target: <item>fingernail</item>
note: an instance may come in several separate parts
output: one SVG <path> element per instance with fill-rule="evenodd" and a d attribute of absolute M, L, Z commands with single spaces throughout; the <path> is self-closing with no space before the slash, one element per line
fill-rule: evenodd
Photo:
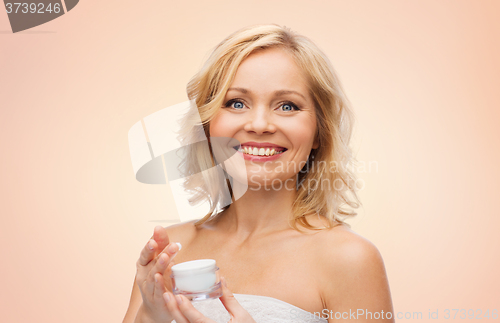
<path fill-rule="evenodd" d="M 164 292 L 164 297 L 167 303 L 170 301 L 170 297 L 167 291 L 165 294 Z"/>
<path fill-rule="evenodd" d="M 164 254 L 162 253 L 159 258 L 159 260 L 160 264 L 164 265 L 165 263 Z"/>
<path fill-rule="evenodd" d="M 156 274 L 155 273 L 154 278 L 156 283 L 158 283 L 158 279 Z"/>
<path fill-rule="evenodd" d="M 152 239 L 151 239 L 148 244 L 149 249 L 152 250 L 154 249 L 154 243 Z"/>
<path fill-rule="evenodd" d="M 182 247 L 181 243 L 177 242 L 175 243 L 178 245 L 179 249 L 179 252 L 182 248 Z"/>
<path fill-rule="evenodd" d="M 174 245 L 176 244 L 170 244 L 168 248 L 169 253 L 170 253 L 172 254 L 176 252 L 175 250 L 175 246 Z"/>
<path fill-rule="evenodd" d="M 175 297 L 178 304 L 179 305 L 181 305 L 183 301 L 181 296 L 179 295 L 175 296 Z"/>

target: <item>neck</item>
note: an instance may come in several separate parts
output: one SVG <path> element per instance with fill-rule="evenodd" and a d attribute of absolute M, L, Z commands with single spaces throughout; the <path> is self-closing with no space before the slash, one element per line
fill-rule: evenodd
<path fill-rule="evenodd" d="M 289 222 L 289 218 L 292 212 L 292 205 L 296 195 L 296 191 L 284 188 L 276 190 L 271 187 L 254 187 L 249 186 L 247 190 L 235 181 L 233 187 L 233 193 L 235 197 L 241 196 L 234 201 L 221 217 L 220 223 L 225 232 L 234 234 L 245 239 L 255 235 L 265 234 L 290 229 Z M 287 187 L 295 187 L 295 181 L 293 184 Z"/>

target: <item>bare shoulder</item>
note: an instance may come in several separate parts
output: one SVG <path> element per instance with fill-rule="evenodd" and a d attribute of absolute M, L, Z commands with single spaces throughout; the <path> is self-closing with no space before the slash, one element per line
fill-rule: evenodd
<path fill-rule="evenodd" d="M 348 269 L 353 266 L 356 267 L 362 265 L 366 270 L 366 266 L 380 266 L 380 262 L 382 262 L 382 258 L 378 249 L 372 242 L 353 231 L 344 223 L 333 228 L 322 231 L 315 235 L 316 243 L 322 245 L 322 248 L 316 248 L 322 253 L 316 256 L 320 257 L 319 261 L 328 266 L 330 270 L 333 269 L 337 270 Z"/>
<path fill-rule="evenodd" d="M 379 250 L 372 242 L 353 231 L 346 225 L 340 225 L 319 233 L 315 235 L 316 243 L 321 244 L 322 248 L 316 248 L 315 258 L 318 264 L 316 271 L 321 296 L 326 308 L 343 310 L 360 308 L 389 311 L 393 311 L 389 285 L 383 260 Z"/>

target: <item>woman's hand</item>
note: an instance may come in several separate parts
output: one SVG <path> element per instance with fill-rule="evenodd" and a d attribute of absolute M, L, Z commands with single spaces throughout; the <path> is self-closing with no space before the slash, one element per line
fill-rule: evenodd
<path fill-rule="evenodd" d="M 177 323 L 217 323 L 214 321 L 207 318 L 196 309 L 187 298 L 181 295 L 174 296 L 172 293 L 167 291 L 163 294 L 167 308 Z M 223 294 L 220 298 L 222 303 L 231 316 L 230 323 L 255 323 L 255 320 L 251 316 L 238 302 L 232 293 L 227 287 L 226 280 L 222 277 L 221 280 L 222 284 Z"/>
<path fill-rule="evenodd" d="M 180 244 L 172 243 L 169 240 L 166 229 L 158 225 L 154 230 L 154 234 L 152 239 L 150 239 L 142 251 L 136 265 L 137 269 L 136 280 L 141 293 L 143 302 L 139 310 L 137 318 L 141 322 L 170 322 L 173 318 L 166 305 L 163 298 L 163 294 L 168 290 L 172 290 L 171 282 L 169 277 L 171 269 L 170 269 L 173 264 L 172 260 L 175 255 L 180 249 Z"/>

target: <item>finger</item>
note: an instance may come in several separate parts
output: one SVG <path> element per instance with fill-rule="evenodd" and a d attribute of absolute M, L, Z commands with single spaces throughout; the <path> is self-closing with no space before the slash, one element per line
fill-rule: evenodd
<path fill-rule="evenodd" d="M 175 261 L 171 260 L 164 274 L 165 285 L 168 291 L 173 291 L 172 278 L 171 279 L 172 272 L 171 268 L 175 265 Z"/>
<path fill-rule="evenodd" d="M 224 306 L 231 316 L 240 319 L 246 318 L 250 315 L 241 305 L 236 299 L 231 291 L 227 287 L 227 283 L 225 277 L 221 277 L 221 279 L 223 294 L 220 298 L 220 300 Z"/>
<path fill-rule="evenodd" d="M 179 246 L 181 244 L 171 243 L 158 255 L 157 261 L 151 271 L 151 275 L 154 275 L 156 273 L 161 273 L 162 275 L 166 273 L 166 271 L 170 271 L 170 269 L 172 265 L 172 260 L 180 249 Z"/>
<path fill-rule="evenodd" d="M 147 284 L 145 288 L 152 296 L 154 294 L 155 284 L 155 275 L 158 273 L 169 279 L 170 277 L 173 256 L 174 258 L 180 248 L 179 247 L 180 244 L 170 243 L 165 249 L 162 253 L 160 253 L 155 264 L 151 269 L 146 278 Z M 172 289 L 170 281 L 168 281 L 168 285 L 170 290 Z M 164 290 L 162 290 L 163 295 Z"/>
<path fill-rule="evenodd" d="M 164 227 L 160 226 L 156 226 L 154 229 L 153 239 L 157 242 L 158 246 L 158 250 L 162 250 L 170 243 L 167 231 Z"/>
<path fill-rule="evenodd" d="M 150 239 L 141 252 L 137 265 L 146 266 L 154 259 L 155 254 L 155 250 L 157 250 L 157 244 L 154 240 Z"/>
<path fill-rule="evenodd" d="M 189 300 L 185 297 L 181 295 L 178 295 L 175 297 L 180 311 L 189 322 L 204 323 L 216 323 L 216 322 L 206 317 L 195 308 Z"/>
<path fill-rule="evenodd" d="M 169 259 L 168 255 L 162 252 L 158 258 L 158 260 L 154 266 L 150 271 L 147 278 L 146 277 L 146 282 L 147 282 L 145 287 L 148 294 L 153 296 L 154 298 L 155 287 L 157 283 L 156 284 L 155 278 L 156 274 L 158 274 L 163 275 L 168 265 Z"/>
<path fill-rule="evenodd" d="M 168 311 L 172 316 L 175 319 L 176 323 L 189 323 L 188 319 L 182 314 L 179 308 L 178 303 L 175 296 L 170 292 L 166 291 L 163 295 L 166 306 Z"/>
<path fill-rule="evenodd" d="M 176 257 L 177 252 L 181 250 L 182 246 L 180 243 L 172 243 L 174 242 L 170 243 L 163 249 L 162 253 L 166 253 L 169 257 L 171 262 L 175 255 Z"/>
<path fill-rule="evenodd" d="M 165 302 L 163 298 L 163 294 L 164 292 L 165 294 L 166 290 L 164 283 L 164 277 L 161 273 L 156 273 L 154 276 L 155 284 L 154 286 L 153 297 L 155 304 L 158 304 L 163 306 L 161 307 L 165 307 Z"/>

